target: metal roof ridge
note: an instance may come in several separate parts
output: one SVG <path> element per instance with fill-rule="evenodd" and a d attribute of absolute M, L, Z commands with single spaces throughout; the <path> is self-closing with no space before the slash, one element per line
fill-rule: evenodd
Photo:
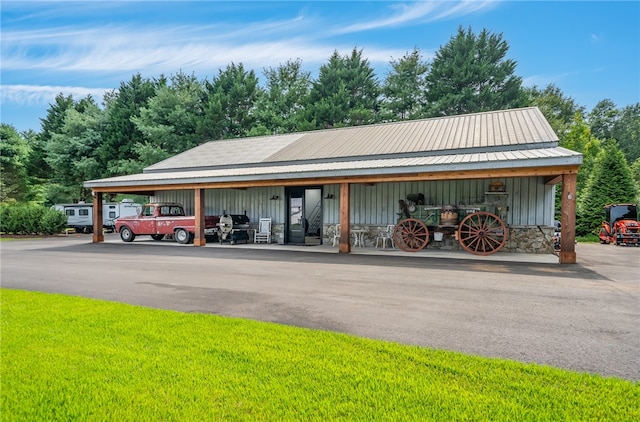
<path fill-rule="evenodd" d="M 445 150 L 437 150 L 397 153 L 373 155 L 344 156 L 340 157 L 298 160 L 276 161 L 266 161 L 250 163 L 213 166 L 202 166 L 184 167 L 168 169 L 154 169 L 144 168 L 143 174 L 166 173 L 173 173 L 187 171 L 199 171 L 250 168 L 271 167 L 304 164 L 330 163 L 362 161 L 426 157 L 455 155 L 462 154 L 472 154 L 486 152 L 486 147 L 480 146 L 469 148 L 460 148 Z M 506 145 L 492 147 L 490 152 L 518 151 L 523 150 L 535 150 L 545 148 L 554 148 L 558 147 L 557 142 L 543 142 L 532 144 Z"/>

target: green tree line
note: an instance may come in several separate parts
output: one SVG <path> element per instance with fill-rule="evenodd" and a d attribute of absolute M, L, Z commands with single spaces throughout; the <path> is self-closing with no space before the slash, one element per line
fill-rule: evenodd
<path fill-rule="evenodd" d="M 498 110 L 538 105 L 560 138 L 560 146 L 584 153 L 584 163 L 578 176 L 578 217 L 582 234 L 594 231 L 593 220 L 599 220 L 604 202 L 637 202 L 640 181 L 640 103 L 619 108 L 608 99 L 603 99 L 589 112 L 554 86 L 526 88 L 516 73 L 516 61 L 507 58 L 508 44 L 501 36 L 484 29 L 479 33 L 460 27 L 455 35 L 437 51 L 432 61 L 426 60 L 417 47 L 400 58 L 390 60 L 388 73 L 379 79 L 360 48 L 342 56 L 336 50 L 319 69 L 317 78 L 306 72 L 300 59 L 290 60 L 276 67 L 262 69 L 262 82 L 254 70 L 246 69 L 242 63 L 231 63 L 211 77 L 202 80 L 181 71 L 173 75 L 148 78 L 135 74 L 99 102 L 91 96 L 79 99 L 59 94 L 41 119 L 41 132 L 18 133 L 12 125 L 3 123 L 0 130 L 1 185 L 0 201 L 33 202 L 46 205 L 91 199 L 91 192 L 83 188 L 83 181 L 140 172 L 147 166 L 211 140 L 278 134 Z M 602 179 L 597 183 L 590 180 L 602 176 L 603 161 L 617 160 L 616 189 L 603 194 Z M 614 173 L 610 164 L 605 173 Z M 597 196 L 588 190 L 601 190 Z M 595 197 L 599 200 L 581 200 Z"/>

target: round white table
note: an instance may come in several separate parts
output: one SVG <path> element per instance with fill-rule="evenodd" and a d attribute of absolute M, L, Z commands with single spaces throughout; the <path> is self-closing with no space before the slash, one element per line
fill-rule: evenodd
<path fill-rule="evenodd" d="M 364 247 L 364 234 L 368 232 L 368 230 L 366 229 L 352 229 L 351 232 L 354 236 L 354 247 Z"/>

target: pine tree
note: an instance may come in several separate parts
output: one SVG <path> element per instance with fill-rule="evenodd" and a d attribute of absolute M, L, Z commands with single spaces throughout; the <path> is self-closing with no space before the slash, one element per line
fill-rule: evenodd
<path fill-rule="evenodd" d="M 303 117 L 305 104 L 308 103 L 308 98 L 311 86 L 310 72 L 302 70 L 302 63 L 300 59 L 293 61 L 288 61 L 284 64 L 277 67 L 264 69 L 263 73 L 266 79 L 266 90 L 259 98 L 256 104 L 256 114 L 259 126 L 264 129 L 264 134 L 285 133 L 291 133 L 299 130 L 299 124 Z"/>
<path fill-rule="evenodd" d="M 383 87 L 384 103 L 383 101 L 384 119 L 394 121 L 420 118 L 425 113 L 426 101 L 425 95 L 426 85 L 426 77 L 429 67 L 427 63 L 422 58 L 417 48 L 410 53 L 405 54 L 400 60 L 390 62 L 393 71 L 388 74 L 385 80 Z"/>
<path fill-rule="evenodd" d="M 604 218 L 604 205 L 619 203 L 633 203 L 637 197 L 637 188 L 632 175 L 631 169 L 627 163 L 623 153 L 619 148 L 616 142 L 608 141 L 604 145 L 597 158 L 594 166 L 582 194 L 578 199 L 576 235 L 596 234 Z"/>
<path fill-rule="evenodd" d="M 254 124 L 256 119 L 254 115 L 255 105 L 261 93 L 257 78 L 254 71 L 246 71 L 242 63 L 238 64 L 232 63 L 223 70 L 220 70 L 212 82 L 205 81 L 203 101 L 204 106 L 203 117 L 199 124 L 199 134 L 206 139 L 222 139 L 244 137 L 249 133 Z"/>
<path fill-rule="evenodd" d="M 336 50 L 330 58 L 328 64 L 320 66 L 318 79 L 314 82 L 311 90 L 307 107 L 307 121 L 316 123 L 319 128 L 330 128 L 344 126 L 352 126 L 372 123 L 376 121 L 379 106 L 378 99 L 380 92 L 379 84 L 368 61 L 362 58 L 362 50 L 354 49 L 350 55 L 341 57 Z"/>
<path fill-rule="evenodd" d="M 127 174 L 130 170 L 126 164 L 134 155 L 134 146 L 144 141 L 144 135 L 137 128 L 131 119 L 139 117 L 141 109 L 147 106 L 149 99 L 154 97 L 158 83 L 147 79 L 143 79 L 140 74 L 134 74 L 128 83 L 122 82 L 118 90 L 107 94 L 105 98 L 107 118 L 103 134 L 103 142 L 99 149 L 98 154 L 102 167 L 108 170 L 104 176 Z"/>
<path fill-rule="evenodd" d="M 437 51 L 427 78 L 427 99 L 430 103 L 429 107 L 431 116 L 445 116 L 522 107 L 527 104 L 526 94 L 522 88 L 522 79 L 514 74 L 516 62 L 505 58 L 508 48 L 507 42 L 502 39 L 502 35 L 491 34 L 484 28 L 477 37 L 470 28 L 466 31 L 460 26 L 458 32 L 446 45 Z"/>

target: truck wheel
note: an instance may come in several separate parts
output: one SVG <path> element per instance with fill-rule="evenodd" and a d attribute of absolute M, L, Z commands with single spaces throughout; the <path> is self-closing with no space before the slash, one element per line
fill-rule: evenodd
<path fill-rule="evenodd" d="M 176 240 L 179 244 L 186 244 L 190 243 L 191 238 L 191 234 L 186 230 L 181 228 L 175 230 L 174 235 L 174 236 Z"/>
<path fill-rule="evenodd" d="M 154 234 L 156 235 L 151 235 L 152 239 L 158 241 L 162 240 L 164 237 L 164 235 L 160 234 Z"/>
<path fill-rule="evenodd" d="M 131 230 L 131 229 L 126 226 L 122 226 L 120 230 L 120 235 L 121 239 L 125 242 L 131 242 L 135 239 L 135 235 Z"/>

